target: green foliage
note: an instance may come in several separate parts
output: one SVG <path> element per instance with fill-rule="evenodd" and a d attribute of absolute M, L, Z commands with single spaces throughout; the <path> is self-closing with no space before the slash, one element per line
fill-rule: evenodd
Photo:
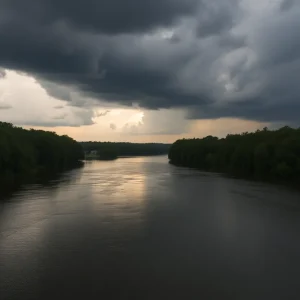
<path fill-rule="evenodd" d="M 284 162 L 280 162 L 282 163 L 277 164 L 275 171 L 277 176 L 281 178 L 286 179 L 290 178 L 292 174 L 292 170 L 291 167 L 290 167 Z"/>
<path fill-rule="evenodd" d="M 114 145 L 109 143 L 107 143 L 107 144 L 99 148 L 97 152 L 98 159 L 105 160 L 112 160 L 117 158 L 118 157 L 116 149 Z"/>
<path fill-rule="evenodd" d="M 58 171 L 72 167 L 75 163 L 84 158 L 83 151 L 81 145 L 74 140 L 67 136 L 59 136 L 52 132 L 48 132 L 39 130 L 26 130 L 22 128 L 16 127 L 9 123 L 0 122 L 0 174 L 1 178 L 6 177 L 16 177 L 21 174 L 35 172 L 40 169 L 50 169 L 54 171 Z"/>
<path fill-rule="evenodd" d="M 151 143 L 147 144 L 147 143 L 143 144 L 131 143 L 123 143 L 119 142 L 115 143 L 109 142 L 82 142 L 81 144 L 86 154 L 86 158 L 91 158 L 95 157 L 93 152 L 97 152 L 96 156 L 100 159 L 113 159 L 118 157 L 127 156 L 146 156 L 167 154 L 169 150 L 170 146 L 169 144 L 159 144 Z"/>
<path fill-rule="evenodd" d="M 224 172 L 239 176 L 266 179 L 272 179 L 289 180 L 294 181 L 300 179 L 300 129 L 293 129 L 287 126 L 277 130 L 271 131 L 266 128 L 257 131 L 253 133 L 248 133 L 229 135 L 226 138 L 220 139 L 211 136 L 201 139 L 185 139 L 176 141 L 171 147 L 169 153 L 169 158 L 171 163 L 178 165 L 198 168 L 204 170 L 211 171 Z"/>

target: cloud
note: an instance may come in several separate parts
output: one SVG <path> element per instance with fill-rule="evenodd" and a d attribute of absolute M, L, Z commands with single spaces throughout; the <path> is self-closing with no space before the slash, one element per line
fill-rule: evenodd
<path fill-rule="evenodd" d="M 113 34 L 132 32 L 141 32 L 148 31 L 163 26 L 171 26 L 180 16 L 192 14 L 197 5 L 197 1 L 191 0 L 179 1 L 181 0 L 154 0 L 150 1 L 128 0 L 125 2 L 117 0 L 102 0 L 98 1 L 92 0 L 79 0 L 75 2 L 70 0 L 27 0 L 26 4 L 16 1 L 4 1 L 2 3 L 2 9 L 8 18 L 16 18 L 16 16 L 22 16 L 22 20 L 27 19 L 33 22 L 38 22 L 44 25 L 55 22 L 66 22 L 73 28 L 78 30 L 82 29 Z M 35 8 L 31 10 L 25 8 L 29 7 Z"/>
<path fill-rule="evenodd" d="M 283 11 L 285 11 L 291 9 L 295 3 L 295 0 L 283 0 L 280 5 L 280 9 Z"/>
<path fill-rule="evenodd" d="M 55 109 L 63 109 L 65 107 L 62 105 L 58 105 L 53 107 Z"/>
<path fill-rule="evenodd" d="M 1 79 L 5 78 L 6 74 L 6 73 L 5 69 L 0 68 L 0 79 Z"/>
<path fill-rule="evenodd" d="M 5 103 L 0 103 L 0 110 L 5 110 L 10 109 L 13 107 L 9 104 Z"/>
<path fill-rule="evenodd" d="M 213 1 L 202 1 L 202 7 L 199 12 L 197 28 L 197 33 L 199 37 L 205 37 L 213 35 L 217 35 L 229 30 L 234 26 L 239 11 L 235 8 L 239 5 L 239 0 L 224 1 L 220 1 L 217 0 Z"/>
<path fill-rule="evenodd" d="M 129 0 L 125 2 L 114 0 L 89 1 L 48 0 L 10 1 L 6 0 L 0 2 L 0 66 L 29 73 L 35 77 L 50 96 L 68 102 L 70 107 L 85 108 L 80 113 L 84 115 L 84 123 L 91 124 L 94 115 L 90 108 L 96 105 L 96 100 L 127 106 L 137 103 L 143 108 L 154 109 L 183 108 L 189 110 L 189 117 L 199 119 L 233 117 L 264 121 L 275 121 L 296 122 L 298 118 L 300 86 L 297 79 L 300 74 L 300 40 L 297 29 L 300 25 L 300 1 L 216 0 L 156 0 L 152 1 L 140 0 Z M 30 10 L 25 7 L 35 8 Z"/>
<path fill-rule="evenodd" d="M 0 81 L 0 119 L 3 121 L 12 123 L 17 125 L 40 126 L 54 127 L 57 126 L 72 126 L 76 127 L 86 125 L 90 125 L 94 124 L 93 120 L 94 112 L 92 108 L 88 107 L 83 107 L 67 106 L 63 101 L 50 97 L 34 78 L 17 72 L 8 70 L 6 73 L 6 77 Z M 57 108 L 63 106 L 62 110 Z"/>
<path fill-rule="evenodd" d="M 117 126 L 115 124 L 111 123 L 110 125 L 110 129 L 115 130 L 117 129 Z"/>
<path fill-rule="evenodd" d="M 126 122 L 120 125 L 120 132 L 121 132 L 130 136 L 152 136 L 156 135 L 165 136 L 172 136 L 176 135 L 185 134 L 189 132 L 191 121 L 186 118 L 186 112 L 182 110 L 166 109 L 156 110 L 137 111 L 128 118 Z"/>
<path fill-rule="evenodd" d="M 98 113 L 100 112 L 98 112 L 94 115 L 96 115 L 96 117 L 101 117 L 106 116 L 109 112 L 110 114 L 110 110 L 107 110 L 103 112 Z"/>
<path fill-rule="evenodd" d="M 51 118 L 54 120 L 63 120 L 69 115 L 65 113 L 62 114 L 58 115 L 57 115 Z"/>
<path fill-rule="evenodd" d="M 25 126 L 30 128 L 35 127 L 42 127 L 47 130 L 49 131 L 49 128 L 64 127 L 78 127 L 82 126 L 82 125 L 75 122 L 73 123 L 68 123 L 63 120 L 64 119 L 59 120 L 56 119 L 52 120 L 48 120 L 42 121 L 44 120 L 36 121 L 31 120 L 27 121 L 23 121 L 22 123 L 16 125 L 18 125 Z"/>

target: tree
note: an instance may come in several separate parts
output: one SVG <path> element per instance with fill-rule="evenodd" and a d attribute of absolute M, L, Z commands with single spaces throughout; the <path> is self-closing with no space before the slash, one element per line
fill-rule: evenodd
<path fill-rule="evenodd" d="M 264 179 L 282 179 L 300 182 L 300 129 L 294 129 L 286 126 L 280 129 L 272 131 L 266 128 L 257 131 L 253 133 L 245 132 L 241 134 L 229 134 L 225 139 L 220 139 L 210 136 L 200 139 L 185 139 L 176 141 L 170 148 L 169 153 L 169 159 L 171 163 L 188 167 L 195 167 L 203 170 L 224 172 L 236 175 Z"/>
<path fill-rule="evenodd" d="M 9 123 L 0 122 L 0 174 L 1 178 L 9 176 L 15 178 L 19 177 L 25 174 L 34 173 L 42 169 L 59 171 L 71 167 L 84 157 L 83 151 L 81 145 L 74 140 L 67 136 L 59 136 L 52 132 L 48 132 L 39 130 L 26 130 L 19 127 L 16 127 Z"/>

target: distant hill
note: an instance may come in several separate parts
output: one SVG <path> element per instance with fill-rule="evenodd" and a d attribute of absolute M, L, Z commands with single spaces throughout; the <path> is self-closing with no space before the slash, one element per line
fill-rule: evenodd
<path fill-rule="evenodd" d="M 108 158 L 113 159 L 118 157 L 135 156 L 151 156 L 168 154 L 169 150 L 171 146 L 170 144 L 154 143 L 140 143 L 110 142 L 81 142 L 81 144 L 85 153 L 86 157 L 91 159 L 95 158 L 102 159 L 106 159 Z"/>

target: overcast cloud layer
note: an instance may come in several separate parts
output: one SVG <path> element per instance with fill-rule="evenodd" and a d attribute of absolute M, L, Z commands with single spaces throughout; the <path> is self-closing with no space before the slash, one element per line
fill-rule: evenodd
<path fill-rule="evenodd" d="M 1 0 L 0 5 L 0 67 L 27 72 L 36 77 L 51 96 L 68 101 L 75 106 L 86 106 L 86 101 L 75 101 L 70 95 L 70 89 L 78 89 L 84 94 L 97 99 L 129 106 L 136 102 L 141 107 L 154 109 L 165 108 L 185 108 L 190 111 L 189 116 L 196 119 L 227 117 L 235 117 L 263 121 L 271 121 L 298 122 L 300 86 L 299 82 L 300 70 L 300 1 L 286 0 L 149 0 L 76 0 Z M 0 78 L 6 75 L 0 70 Z M 58 115 L 57 119 L 63 119 L 64 115 Z"/>

